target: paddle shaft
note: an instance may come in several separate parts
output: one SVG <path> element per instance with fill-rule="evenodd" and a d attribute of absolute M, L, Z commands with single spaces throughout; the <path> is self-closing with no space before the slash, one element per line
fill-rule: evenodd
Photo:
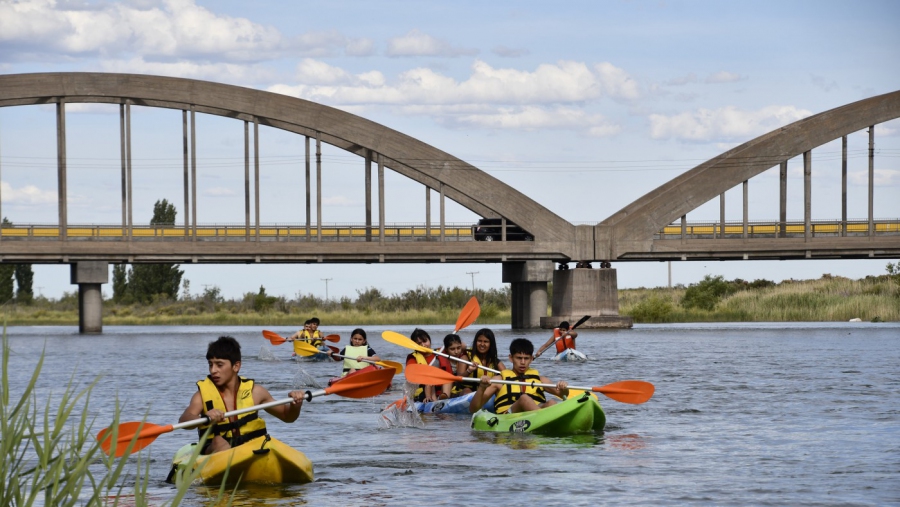
<path fill-rule="evenodd" d="M 359 359 L 352 357 L 335 353 L 333 353 L 331 357 L 335 357 L 343 359 L 345 358 L 358 361 L 376 365 L 381 366 L 394 368 L 391 365 L 384 362 L 367 359 Z"/>
<path fill-rule="evenodd" d="M 433 351 L 434 355 L 440 356 L 478 368 L 497 374 L 501 373 L 500 371 L 481 365 L 477 365 L 469 361 L 437 351 Z M 433 359 L 432 363 L 435 361 Z"/>
<path fill-rule="evenodd" d="M 557 384 L 518 381 L 500 380 L 491 379 L 489 383 L 496 384 L 517 385 L 537 387 L 556 388 Z M 603 388 L 603 392 L 629 394 L 636 394 L 640 392 L 629 389 L 609 388 Z M 586 387 L 582 386 L 567 386 L 567 389 L 570 389 L 586 391 L 598 391 L 602 388 L 596 388 L 591 386 Z M 467 377 L 458 377 L 456 381 L 475 383 L 480 383 L 480 379 Z"/>

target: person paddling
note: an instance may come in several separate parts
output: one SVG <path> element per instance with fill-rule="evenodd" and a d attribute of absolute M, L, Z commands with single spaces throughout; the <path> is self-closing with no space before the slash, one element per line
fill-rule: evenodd
<path fill-rule="evenodd" d="M 557 354 L 561 353 L 568 349 L 576 349 L 575 340 L 578 334 L 576 330 L 570 330 L 570 325 L 566 320 L 560 323 L 559 327 L 555 328 L 553 336 L 544 344 L 538 350 L 534 357 L 537 358 L 548 348 L 555 343 Z"/>
<path fill-rule="evenodd" d="M 342 376 L 346 376 L 348 374 L 364 368 L 371 364 L 362 360 L 377 361 L 381 360 L 374 350 L 368 345 L 366 332 L 361 328 L 356 328 L 351 332 L 350 344 L 340 351 L 339 355 L 344 356 Z"/>
<path fill-rule="evenodd" d="M 419 402 L 423 401 L 428 402 L 435 401 L 440 398 L 447 398 L 450 394 L 448 386 L 453 383 L 438 387 L 433 386 L 419 385 L 414 394 L 414 401 Z M 437 363 L 434 358 L 439 357 L 432 353 L 425 353 L 418 351 L 414 351 L 407 356 L 406 365 L 417 364 L 431 365 L 432 362 Z M 426 348 L 431 348 L 431 339 L 429 333 L 416 327 L 409 337 L 420 346 Z M 441 366 L 446 372 L 446 366 Z M 445 387 L 448 387 L 445 393 Z M 453 373 L 452 370 L 448 373 Z"/>
<path fill-rule="evenodd" d="M 210 422 L 197 428 L 201 439 L 210 423 L 213 427 L 201 453 L 208 454 L 223 451 L 255 439 L 268 436 L 266 424 L 256 411 L 223 420 L 223 415 L 227 412 L 275 401 L 267 389 L 257 384 L 251 379 L 239 376 L 241 365 L 241 348 L 237 340 L 229 336 L 222 336 L 209 344 L 206 356 L 210 375 L 197 382 L 198 390 L 191 398 L 188 406 L 179 419 L 180 423 L 207 417 Z M 294 400 L 289 404 L 280 405 L 265 409 L 268 413 L 287 423 L 295 422 L 300 414 L 306 391 L 294 390 L 287 394 Z"/>
<path fill-rule="evenodd" d="M 491 384 L 491 376 L 483 375 L 469 406 L 470 413 L 476 413 L 492 396 L 496 395 L 494 408 L 496 413 L 515 413 L 535 410 L 556 404 L 555 400 L 545 398 L 545 391 L 563 399 L 568 396 L 568 384 L 564 381 L 557 382 L 556 387 L 545 387 L 503 384 Z M 530 341 L 524 338 L 517 338 L 512 341 L 509 347 L 510 353 L 509 358 L 512 364 L 512 370 L 501 370 L 501 379 L 506 380 L 551 384 L 550 380 L 543 376 L 535 369 L 531 368 L 531 364 L 534 358 L 534 346 Z"/>
<path fill-rule="evenodd" d="M 492 330 L 488 328 L 482 328 L 476 332 L 474 341 L 471 349 L 467 351 L 469 361 L 476 365 L 472 366 L 462 363 L 458 363 L 461 369 L 458 376 L 477 378 L 486 375 L 493 377 L 495 373 L 487 369 L 480 367 L 481 366 L 495 370 L 505 370 L 505 365 L 498 359 L 498 349 L 495 336 Z M 464 395 L 473 391 L 469 385 L 465 385 L 459 395 Z"/>

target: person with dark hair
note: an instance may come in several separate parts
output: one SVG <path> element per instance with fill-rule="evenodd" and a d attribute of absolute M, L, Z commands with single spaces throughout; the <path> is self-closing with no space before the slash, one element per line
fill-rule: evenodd
<path fill-rule="evenodd" d="M 461 359 L 468 359 L 466 348 L 458 334 L 447 334 L 443 340 L 444 346 L 443 351 L 450 356 Z M 453 361 L 446 357 L 438 356 L 438 366 L 442 369 L 452 374 L 459 376 L 464 376 L 466 364 L 458 361 Z M 449 393 L 449 398 L 458 397 L 462 392 L 465 386 L 462 382 L 446 383 L 442 387 L 442 392 L 446 394 Z"/>
<path fill-rule="evenodd" d="M 579 334 L 574 330 L 570 330 L 570 325 L 568 321 L 563 321 L 554 329 L 554 333 L 552 337 L 548 339 L 546 343 L 541 346 L 534 357 L 540 357 L 543 352 L 555 343 L 557 354 L 561 353 L 569 349 L 576 349 L 575 339 Z"/>
<path fill-rule="evenodd" d="M 471 349 L 467 351 L 469 361 L 476 366 L 472 366 L 461 363 L 462 367 L 462 371 L 459 375 L 465 377 L 479 378 L 484 375 L 492 377 L 496 374 L 481 367 L 482 366 L 495 370 L 504 370 L 506 366 L 498 359 L 498 349 L 495 336 L 492 330 L 488 328 L 484 328 L 477 331 Z M 473 391 L 470 386 L 465 386 L 459 394 L 463 395 Z"/>
<path fill-rule="evenodd" d="M 209 426 L 213 428 L 201 452 L 207 454 L 223 451 L 255 439 L 267 436 L 266 424 L 256 411 L 224 419 L 224 413 L 275 401 L 267 389 L 254 383 L 252 379 L 239 376 L 241 365 L 241 348 L 237 340 L 229 336 L 222 336 L 209 344 L 206 356 L 210 375 L 197 382 L 198 390 L 192 397 L 178 422 L 184 422 L 206 417 L 210 423 L 198 427 L 199 437 L 203 436 Z M 281 420 L 290 423 L 296 421 L 300 414 L 305 394 L 303 390 L 294 390 L 287 395 L 294 400 L 289 404 L 270 407 L 266 411 Z"/>
<path fill-rule="evenodd" d="M 490 376 L 484 374 L 470 403 L 470 413 L 477 412 L 495 394 L 495 412 L 499 414 L 504 413 L 514 413 L 537 410 L 556 404 L 555 400 L 547 399 L 545 391 L 564 399 L 568 396 L 567 381 L 558 381 L 555 388 L 545 388 L 532 385 L 520 385 L 492 384 Z M 512 341 L 509 347 L 512 370 L 501 370 L 501 380 L 550 384 L 550 380 L 543 376 L 535 369 L 531 368 L 531 364 L 534 358 L 534 346 L 530 341 L 524 338 L 517 338 Z"/>
<path fill-rule="evenodd" d="M 342 376 L 343 376 L 366 367 L 370 364 L 362 361 L 364 359 L 374 361 L 381 361 L 380 357 L 376 355 L 376 352 L 368 345 L 366 332 L 361 328 L 356 328 L 351 333 L 350 344 L 340 351 L 339 355 L 344 356 Z"/>
<path fill-rule="evenodd" d="M 438 387 L 427 385 L 419 385 L 414 394 L 414 401 L 420 402 L 423 401 L 429 402 L 450 397 L 450 391 L 443 389 L 451 384 L 446 384 L 443 386 Z M 414 351 L 407 356 L 406 365 L 416 364 L 431 365 L 436 362 L 437 355 L 433 353 Z M 417 328 L 411 334 L 411 339 L 423 348 L 431 349 L 431 339 L 429 334 L 424 330 Z M 452 369 L 448 372 L 453 374 Z"/>

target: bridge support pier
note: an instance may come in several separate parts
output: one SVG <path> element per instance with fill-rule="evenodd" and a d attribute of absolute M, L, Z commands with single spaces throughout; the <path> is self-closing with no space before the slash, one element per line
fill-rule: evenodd
<path fill-rule="evenodd" d="M 553 289 L 552 316 L 540 318 L 541 328 L 550 329 L 557 327 L 563 320 L 573 324 L 585 315 L 592 316 L 579 328 L 632 328 L 633 318 L 626 316 L 619 316 L 618 309 L 617 278 L 616 270 L 608 268 L 602 269 L 577 268 L 570 270 L 558 270 L 553 272 Z"/>
<path fill-rule="evenodd" d="M 83 261 L 70 264 L 71 284 L 78 284 L 79 330 L 80 334 L 97 334 L 102 333 L 102 303 L 101 284 L 108 283 L 108 262 L 102 261 Z"/>
<path fill-rule="evenodd" d="M 553 272 L 553 261 L 525 261 L 523 262 L 504 262 L 502 266 L 502 282 L 511 284 L 512 299 L 511 318 L 511 328 L 516 329 L 532 329 L 540 327 L 541 318 L 546 317 L 548 304 L 548 284 Z"/>

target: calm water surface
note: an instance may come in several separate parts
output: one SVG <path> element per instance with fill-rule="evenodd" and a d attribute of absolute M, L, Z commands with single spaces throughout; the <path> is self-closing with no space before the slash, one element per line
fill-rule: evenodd
<path fill-rule="evenodd" d="M 900 323 L 757 324 L 645 325 L 622 331 L 581 331 L 577 345 L 591 359 L 585 363 L 556 363 L 545 357 L 534 362 L 543 375 L 581 385 L 600 385 L 631 378 L 653 382 L 657 394 L 644 405 L 626 405 L 601 397 L 608 421 L 605 432 L 564 438 L 473 433 L 466 416 L 430 415 L 389 426 L 380 415 L 381 408 L 399 397 L 403 377 L 394 377 L 394 392 L 364 401 L 325 396 L 304 404 L 300 420 L 290 426 L 266 415 L 270 433 L 307 454 L 315 465 L 316 482 L 307 485 L 240 489 L 236 505 L 483 505 L 502 503 L 528 505 L 884 505 L 900 503 Z M 80 336 L 70 327 L 9 327 L 13 395 L 19 394 L 43 350 L 47 350 L 38 396 L 58 396 L 74 371 L 81 386 L 102 375 L 90 401 L 99 429 L 109 424 L 116 396 L 124 402 L 123 421 L 140 420 L 148 410 L 150 423 L 175 424 L 206 370 L 205 345 L 222 333 L 237 337 L 244 347 L 243 374 L 267 386 L 276 398 L 313 381 L 323 385 L 340 370 L 339 363 L 291 362 L 289 345 L 271 346 L 255 327 L 106 327 L 103 336 Z M 164 483 L 173 453 L 196 435 L 191 429 L 162 435 L 143 452 L 151 457 L 150 501 L 160 505 L 174 497 L 174 488 Z M 381 328 L 369 327 L 370 343 L 383 359 L 403 362 L 408 351 L 380 339 Z M 513 338 L 524 336 L 539 344 L 549 336 L 546 331 L 521 332 L 495 327 L 502 352 Z M 215 491 L 199 486 L 191 489 L 186 505 L 202 505 Z M 345 345 L 350 327 L 322 327 L 329 333 L 340 333 Z M 436 342 L 450 330 L 436 326 L 428 328 Z M 477 324 L 460 333 L 470 343 Z M 409 335 L 411 327 L 386 328 Z M 282 335 L 294 331 L 275 327 Z"/>

